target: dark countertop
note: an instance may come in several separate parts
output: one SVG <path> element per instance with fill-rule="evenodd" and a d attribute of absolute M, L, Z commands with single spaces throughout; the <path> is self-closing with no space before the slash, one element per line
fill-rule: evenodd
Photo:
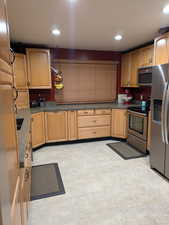
<path fill-rule="evenodd" d="M 87 104 L 57 104 L 54 102 L 47 102 L 45 106 L 43 107 L 39 107 L 31 108 L 31 113 L 46 112 L 64 111 L 75 110 L 95 109 L 127 109 L 128 107 L 132 107 L 139 106 L 139 104 L 129 104 L 129 105 L 114 103 L 105 103 Z"/>
<path fill-rule="evenodd" d="M 30 131 L 31 121 L 31 117 L 30 110 L 28 109 L 21 109 L 23 110 L 18 110 L 16 117 L 17 119 L 21 118 L 25 118 L 24 119 L 21 129 L 18 131 L 17 132 L 18 140 L 19 152 L 19 156 L 20 166 L 21 168 L 24 167 L 24 160 L 26 147 L 28 143 L 27 144 L 28 136 Z"/>

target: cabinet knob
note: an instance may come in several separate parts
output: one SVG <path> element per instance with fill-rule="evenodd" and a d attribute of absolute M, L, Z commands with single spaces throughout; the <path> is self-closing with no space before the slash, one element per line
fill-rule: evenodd
<path fill-rule="evenodd" d="M 29 155 L 28 153 L 25 153 L 25 157 L 26 159 L 30 156 Z"/>

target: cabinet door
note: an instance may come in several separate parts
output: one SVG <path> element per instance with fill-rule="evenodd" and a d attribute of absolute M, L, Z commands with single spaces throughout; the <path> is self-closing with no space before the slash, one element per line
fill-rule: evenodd
<path fill-rule="evenodd" d="M 150 45 L 152 46 L 148 46 L 144 48 L 142 48 L 140 49 L 139 58 L 139 67 L 141 67 L 152 66 L 153 64 L 154 47 L 154 46 L 155 45 Z"/>
<path fill-rule="evenodd" d="M 138 77 L 137 79 L 138 75 L 137 77 L 138 72 L 139 62 L 139 52 L 138 50 L 136 51 L 131 52 L 131 75 L 129 85 L 131 87 L 137 87 L 138 85 Z"/>
<path fill-rule="evenodd" d="M 16 100 L 16 104 L 18 109 L 30 108 L 29 107 L 29 92 L 26 90 L 19 90 L 18 92 L 18 96 Z"/>
<path fill-rule="evenodd" d="M 38 113 L 32 114 L 32 147 L 34 148 L 44 144 L 45 142 L 45 135 L 44 118 L 44 112 L 42 112 Z"/>
<path fill-rule="evenodd" d="M 60 112 L 46 112 L 45 115 L 45 124 L 46 138 L 46 142 L 65 141 L 68 139 L 67 136 L 67 112 L 63 111 L 58 111 Z"/>
<path fill-rule="evenodd" d="M 68 140 L 76 140 L 77 138 L 77 112 L 75 111 L 68 111 Z"/>
<path fill-rule="evenodd" d="M 112 112 L 112 136 L 114 137 L 123 138 L 127 138 L 127 110 L 113 109 Z"/>
<path fill-rule="evenodd" d="M 0 50 L 0 58 L 4 60 L 8 63 L 10 62 L 10 46 L 9 31 L 7 17 L 6 5 L 6 1 L 4 0 L 0 0 L 0 47 L 1 45 Z"/>
<path fill-rule="evenodd" d="M 160 37 L 155 40 L 154 49 L 154 65 L 164 64 L 169 62 L 169 35 L 167 34 L 165 35 L 164 35 Z"/>
<path fill-rule="evenodd" d="M 28 88 L 27 85 L 28 82 L 27 77 L 26 59 L 26 56 L 23 54 L 15 54 L 15 60 L 13 68 L 14 70 L 14 77 L 15 87 L 18 89 L 26 89 Z"/>
<path fill-rule="evenodd" d="M 11 219 L 10 215 L 11 207 L 11 202 L 12 202 L 17 181 L 19 167 L 17 146 L 16 139 L 16 122 L 14 112 L 13 97 L 13 92 L 11 84 L 11 76 L 5 73 L 0 71 L 0 174 L 1 178 L 0 187 L 0 221 L 2 225 L 11 225 Z"/>
<path fill-rule="evenodd" d="M 12 204 L 11 211 L 11 215 L 12 225 L 21 225 L 21 203 L 20 199 L 21 201 L 20 196 L 20 178 L 18 177 L 16 188 L 14 194 L 14 198 Z"/>
<path fill-rule="evenodd" d="M 49 50 L 41 49 L 28 49 L 26 50 L 27 58 L 28 69 L 29 87 L 31 89 L 47 89 L 51 88 L 51 78 L 50 59 L 50 54 Z"/>
<path fill-rule="evenodd" d="M 122 66 L 121 71 L 122 69 L 121 74 L 121 87 L 128 87 L 130 82 L 130 78 L 131 66 L 131 55 L 129 52 L 128 54 L 124 54 L 122 57 Z"/>

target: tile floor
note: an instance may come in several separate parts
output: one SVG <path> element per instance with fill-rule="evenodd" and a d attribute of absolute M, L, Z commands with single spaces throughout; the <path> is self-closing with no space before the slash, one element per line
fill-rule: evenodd
<path fill-rule="evenodd" d="M 105 144 L 113 142 L 111 141 L 102 141 L 78 144 L 44 147 L 34 153 L 34 165 L 45 164 L 54 162 L 58 162 L 66 192 L 67 194 L 39 200 L 31 202 L 30 209 L 29 225 L 169 225 L 169 183 L 152 171 L 149 166 L 149 157 L 130 160 L 123 160 Z"/>

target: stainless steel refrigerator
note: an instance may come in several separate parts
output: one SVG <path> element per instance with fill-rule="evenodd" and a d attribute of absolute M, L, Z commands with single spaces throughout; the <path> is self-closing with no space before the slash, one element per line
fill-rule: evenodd
<path fill-rule="evenodd" d="M 151 143 L 150 160 L 151 168 L 154 168 L 166 177 L 169 178 L 169 64 L 163 64 L 165 65 L 160 65 L 153 67 L 152 80 L 152 87 L 151 104 L 152 120 L 151 127 L 152 131 L 151 136 Z"/>

